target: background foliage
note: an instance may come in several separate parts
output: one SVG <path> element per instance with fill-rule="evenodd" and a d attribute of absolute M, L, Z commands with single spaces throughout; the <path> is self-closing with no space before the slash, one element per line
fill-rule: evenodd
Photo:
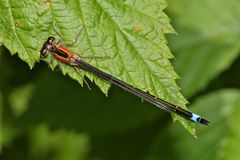
<path fill-rule="evenodd" d="M 146 103 L 141 103 L 139 99 L 113 86 L 112 86 L 107 98 L 101 91 L 102 90 L 106 95 L 109 85 L 89 74 L 82 72 L 77 74 L 69 67 L 62 65 L 61 69 L 79 82 L 74 81 L 67 76 L 62 76 L 58 69 L 53 73 L 45 63 L 36 63 L 31 71 L 28 66 L 32 67 L 35 61 L 40 60 L 38 51 L 42 43 L 51 32 L 51 21 L 55 17 L 57 27 L 68 41 L 78 30 L 80 22 L 74 22 L 76 13 L 79 13 L 77 5 L 78 1 L 62 4 L 57 1 L 41 1 L 30 4 L 24 1 L 19 4 L 12 1 L 4 1 L 0 3 L 1 8 L 0 25 L 0 43 L 4 44 L 0 49 L 0 108 L 1 120 L 0 129 L 1 151 L 0 155 L 1 159 L 117 159 L 197 159 L 235 159 L 239 157 L 238 144 L 240 137 L 240 129 L 238 123 L 240 119 L 240 72 L 240 60 L 239 56 L 240 40 L 239 8 L 240 2 L 236 0 L 204 0 L 200 1 L 180 0 L 169 0 L 167 9 L 165 0 L 139 1 L 123 1 L 131 7 L 122 6 L 122 1 L 97 1 L 81 1 L 85 9 L 79 15 L 80 19 L 88 20 L 85 25 L 90 34 L 87 39 L 84 35 L 73 49 L 87 55 L 103 54 L 107 51 L 114 53 L 112 60 L 88 61 L 116 76 L 123 70 L 122 79 L 155 95 L 184 106 L 186 102 L 175 83 L 177 76 L 168 60 L 172 55 L 166 46 L 167 42 L 163 33 L 174 33 L 165 12 L 170 17 L 171 23 L 178 35 L 167 34 L 170 47 L 175 57 L 172 61 L 177 72 L 182 79 L 178 81 L 183 93 L 190 102 L 189 109 L 207 117 L 211 122 L 209 127 L 197 126 L 197 134 L 200 139 L 194 139 L 179 123 L 173 124 L 169 115 Z M 130 66 L 124 73 L 124 65 L 118 64 L 119 58 L 115 58 L 127 54 L 135 53 L 135 58 L 139 60 L 139 55 L 155 55 L 149 58 L 152 62 L 147 61 L 148 66 L 141 64 L 138 72 L 130 72 L 136 65 Z M 144 79 L 130 79 L 129 77 L 141 77 L 141 72 L 149 76 L 159 75 L 153 79 L 153 83 L 165 76 L 169 79 L 163 86 L 157 83 L 152 86 Z M 9 22 L 4 17 L 7 5 L 11 6 L 11 16 L 7 19 L 16 18 L 16 28 L 21 25 L 21 30 L 15 31 L 5 25 Z M 82 87 L 79 84 L 84 73 L 99 86 L 101 90 L 89 81 L 91 92 L 86 86 Z M 117 53 L 112 46 L 105 45 L 115 41 L 110 38 L 116 32 L 115 38 L 120 38 L 114 46 L 120 47 Z M 191 123 L 180 121 L 194 135 L 194 128 Z M 163 65 L 161 70 L 153 64 L 159 61 L 159 54 L 153 54 L 159 51 Z M 103 32 L 91 29 L 92 25 L 99 25 Z M 112 70 L 108 67 L 113 59 L 115 65 Z M 74 11 L 70 17 L 67 12 L 70 8 Z M 126 59 L 121 59 L 125 62 L 140 63 Z M 126 17 L 120 18 L 123 12 L 129 13 Z M 19 14 L 17 9 L 22 6 L 24 7 Z M 105 12 L 100 12 L 99 5 L 101 5 Z M 15 37 L 21 37 L 21 45 Z M 49 7 L 53 9 L 51 13 L 47 11 Z M 53 69 L 57 62 L 49 66 Z M 104 19 L 106 13 L 112 13 Z M 157 74 L 153 74 L 156 70 L 160 70 Z M 167 88 L 167 93 L 161 93 Z M 94 45 L 90 46 L 89 39 Z M 107 33 L 110 35 L 104 35 L 100 33 Z M 37 19 L 38 15 L 43 19 Z M 39 28 L 38 32 L 33 28 Z M 127 77 L 128 71 L 131 76 Z M 100 43 L 105 42 L 102 47 Z M 19 52 L 13 56 L 9 55 Z M 154 29 L 150 33 L 149 29 Z M 156 87 L 158 92 L 154 92 Z M 146 74 L 146 70 L 150 71 Z"/>

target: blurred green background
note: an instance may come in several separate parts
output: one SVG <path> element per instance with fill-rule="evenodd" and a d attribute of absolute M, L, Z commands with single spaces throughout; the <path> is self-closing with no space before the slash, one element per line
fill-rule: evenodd
<path fill-rule="evenodd" d="M 191 136 L 179 123 L 173 124 L 170 115 L 146 103 L 142 103 L 139 99 L 112 85 L 108 98 L 93 84 L 89 81 L 90 91 L 86 85 L 82 87 L 76 82 L 58 72 L 52 72 L 45 63 L 36 64 L 32 70 L 15 55 L 13 56 L 2 46 L 0 50 L 0 112 L 1 116 L 0 133 L 0 159 L 34 159 L 73 160 L 86 159 L 97 160 L 148 159 L 152 160 L 163 159 L 202 159 L 239 159 L 240 125 L 240 58 L 239 54 L 240 48 L 240 2 L 236 0 L 203 0 L 199 1 L 183 0 L 170 0 L 166 11 L 171 20 L 172 25 L 179 35 L 167 35 L 170 47 L 175 56 L 172 62 L 181 78 L 178 82 L 183 94 L 190 102 L 189 109 L 206 117 L 211 121 L 210 126 L 197 126 L 198 140 Z"/>

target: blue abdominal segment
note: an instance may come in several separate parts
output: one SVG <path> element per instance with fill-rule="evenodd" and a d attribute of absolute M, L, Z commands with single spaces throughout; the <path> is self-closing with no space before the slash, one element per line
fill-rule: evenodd
<path fill-rule="evenodd" d="M 192 113 L 192 117 L 189 119 L 195 122 L 200 123 L 206 125 L 210 124 L 209 123 L 209 121 L 208 121 L 202 117 L 194 113 Z"/>
<path fill-rule="evenodd" d="M 201 118 L 199 115 L 192 113 L 192 117 L 190 119 L 195 122 L 199 122 L 199 121 Z"/>

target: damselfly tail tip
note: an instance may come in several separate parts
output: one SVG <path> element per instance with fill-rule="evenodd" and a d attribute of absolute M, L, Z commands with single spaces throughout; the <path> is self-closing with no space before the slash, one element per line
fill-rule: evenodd
<path fill-rule="evenodd" d="M 190 119 L 195 122 L 205 125 L 209 125 L 210 122 L 204 118 L 196 114 L 192 113 L 192 117 Z"/>
<path fill-rule="evenodd" d="M 201 116 L 198 122 L 201 124 L 205 125 L 209 125 L 210 122 L 209 121 L 202 117 Z"/>

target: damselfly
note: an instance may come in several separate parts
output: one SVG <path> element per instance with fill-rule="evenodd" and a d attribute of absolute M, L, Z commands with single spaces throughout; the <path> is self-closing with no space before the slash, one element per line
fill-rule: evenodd
<path fill-rule="evenodd" d="M 148 102 L 164 110 L 175 113 L 183 117 L 188 120 L 202 124 L 207 125 L 209 124 L 209 121 L 202 117 L 194 113 L 188 111 L 180 107 L 163 100 L 159 98 L 157 98 L 139 89 L 132 86 L 132 85 L 128 84 L 117 78 L 107 73 L 102 71 L 91 65 L 82 60 L 80 56 L 77 54 L 71 51 L 64 46 L 57 43 L 54 37 L 49 37 L 45 43 L 44 43 L 42 48 L 40 52 L 42 57 L 46 57 L 49 53 L 54 55 L 56 59 L 71 66 L 75 66 L 92 73 L 109 82 L 129 92 L 134 95 L 135 95 Z"/>

